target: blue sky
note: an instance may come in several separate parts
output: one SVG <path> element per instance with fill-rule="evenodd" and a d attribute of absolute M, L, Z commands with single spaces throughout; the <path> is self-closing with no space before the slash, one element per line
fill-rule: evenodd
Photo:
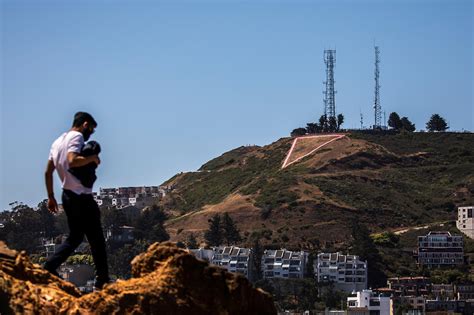
<path fill-rule="evenodd" d="M 249 144 L 265 145 L 288 135 L 291 130 L 317 119 L 323 111 L 322 93 L 324 77 L 323 49 L 336 49 L 336 112 L 345 114 L 347 128 L 359 128 L 359 113 L 363 112 L 366 126 L 373 123 L 374 41 L 381 49 L 381 106 L 388 114 L 393 111 L 410 118 L 421 130 L 431 114 L 438 113 L 447 119 L 452 130 L 474 130 L 473 95 L 473 2 L 468 0 L 420 1 L 174 1 L 3 1 L 0 13 L 1 28 L 0 67 L 1 170 L 0 209 L 8 209 L 8 203 L 16 200 L 35 205 L 45 197 L 43 174 L 51 142 L 70 127 L 73 114 L 80 110 L 92 112 L 99 124 L 93 139 L 99 141 L 103 148 L 96 187 L 158 185 L 178 172 L 194 170 L 210 159 L 238 146 Z"/>

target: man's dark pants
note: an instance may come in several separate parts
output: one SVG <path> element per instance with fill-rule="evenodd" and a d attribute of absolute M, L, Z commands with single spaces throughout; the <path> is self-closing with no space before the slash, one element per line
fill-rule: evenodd
<path fill-rule="evenodd" d="M 109 281 L 106 250 L 104 237 L 100 219 L 100 211 L 98 206 L 91 194 L 86 194 L 78 195 L 71 191 L 67 190 L 63 190 L 62 199 L 63 207 L 66 214 L 70 233 L 65 241 L 47 261 L 44 266 L 46 270 L 55 273 L 57 268 L 67 259 L 82 242 L 85 234 L 90 245 L 93 258 L 96 269 L 97 281 L 103 283 Z"/>

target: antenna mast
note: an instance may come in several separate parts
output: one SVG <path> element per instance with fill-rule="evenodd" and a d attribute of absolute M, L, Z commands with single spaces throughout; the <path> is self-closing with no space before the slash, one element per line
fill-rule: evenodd
<path fill-rule="evenodd" d="M 379 79 L 379 71 L 380 55 L 380 51 L 378 46 L 375 46 L 375 87 L 374 106 L 374 110 L 375 118 L 374 129 L 380 129 L 382 125 L 381 122 L 381 114 L 380 96 L 379 92 L 380 88 Z"/>
<path fill-rule="evenodd" d="M 324 50 L 324 61 L 326 65 L 326 81 L 324 82 L 325 86 L 325 91 L 323 92 L 324 96 L 324 113 L 328 121 L 330 117 L 336 117 L 335 110 L 335 96 L 336 92 L 334 88 L 334 68 L 336 60 L 335 56 L 336 54 L 336 50 Z"/>

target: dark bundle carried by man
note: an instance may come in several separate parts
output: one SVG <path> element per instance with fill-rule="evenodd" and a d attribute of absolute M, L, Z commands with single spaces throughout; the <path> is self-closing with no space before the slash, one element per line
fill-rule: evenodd
<path fill-rule="evenodd" d="M 93 185 L 97 178 L 96 173 L 97 164 L 92 162 L 88 164 L 80 167 L 69 168 L 71 169 L 67 170 L 72 174 L 78 179 L 79 179 L 82 185 L 88 188 L 92 188 Z M 94 155 L 98 155 L 101 151 L 101 148 L 98 142 L 94 141 L 89 141 L 83 148 L 79 155 L 86 157 Z"/>

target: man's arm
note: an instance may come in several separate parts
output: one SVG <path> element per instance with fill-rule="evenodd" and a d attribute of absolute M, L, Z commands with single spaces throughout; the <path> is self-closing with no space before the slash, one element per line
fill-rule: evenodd
<path fill-rule="evenodd" d="M 80 167 L 88 164 L 92 162 L 96 163 L 98 165 L 100 164 L 100 160 L 98 156 L 99 155 L 94 155 L 86 157 L 78 155 L 78 153 L 73 152 L 69 152 L 67 156 L 69 167 Z"/>
<path fill-rule="evenodd" d="M 54 196 L 53 183 L 53 173 L 55 169 L 55 168 L 54 164 L 52 160 L 48 160 L 48 161 L 45 173 L 45 181 L 48 197 L 48 210 L 53 213 L 56 213 L 58 210 L 58 206 Z"/>

